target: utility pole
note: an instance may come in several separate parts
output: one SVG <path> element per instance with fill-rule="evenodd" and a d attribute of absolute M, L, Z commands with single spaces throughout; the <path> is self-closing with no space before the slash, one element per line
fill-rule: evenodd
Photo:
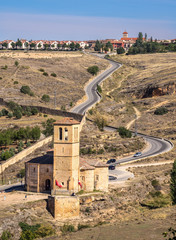
<path fill-rule="evenodd" d="M 3 184 L 3 174 L 2 163 L 0 163 L 1 165 L 1 176 L 2 186 Z"/>
<path fill-rule="evenodd" d="M 137 115 L 135 113 L 135 136 L 137 136 Z"/>
<path fill-rule="evenodd" d="M 54 92 L 54 109 L 56 109 L 56 89 Z"/>

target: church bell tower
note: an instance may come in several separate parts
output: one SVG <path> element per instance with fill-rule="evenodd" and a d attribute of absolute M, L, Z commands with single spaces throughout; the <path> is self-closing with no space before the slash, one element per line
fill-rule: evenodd
<path fill-rule="evenodd" d="M 53 190 L 56 194 L 64 190 L 67 191 L 74 192 L 78 192 L 79 170 L 79 134 L 80 122 L 79 122 L 72 118 L 65 118 L 62 120 L 58 121 L 54 123 L 54 143 L 53 176 Z"/>

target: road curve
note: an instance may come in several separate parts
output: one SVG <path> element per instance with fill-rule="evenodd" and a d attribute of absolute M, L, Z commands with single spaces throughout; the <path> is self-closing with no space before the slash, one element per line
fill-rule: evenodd
<path fill-rule="evenodd" d="M 143 137 L 147 144 L 147 148 L 142 151 L 142 156 L 137 157 L 129 156 L 124 158 L 118 159 L 117 164 L 121 164 L 129 162 L 136 160 L 143 159 L 148 157 L 152 157 L 169 151 L 173 148 L 173 144 L 169 141 L 164 139 L 154 137 L 145 135 L 143 134 L 138 133 L 137 135 L 141 137 Z M 110 131 L 117 131 L 117 128 L 108 126 L 108 127 L 105 128 L 105 130 Z"/>
<path fill-rule="evenodd" d="M 121 64 L 107 59 L 111 64 L 112 65 L 109 69 L 104 71 L 103 73 L 98 76 L 86 86 L 85 91 L 87 96 L 87 100 L 81 104 L 73 108 L 71 111 L 75 113 L 84 114 L 88 108 L 89 109 L 92 106 L 97 102 L 98 102 L 101 97 L 97 92 L 97 84 L 98 84 L 104 80 L 115 71 L 123 65 Z M 163 153 L 170 151 L 173 147 L 173 144 L 169 141 L 162 139 L 142 134 L 137 135 L 143 137 L 148 144 L 148 147 L 142 152 L 142 156 L 138 157 L 128 156 L 130 157 L 123 158 L 118 160 L 118 163 L 125 163 L 136 160 L 141 159 L 148 157 L 152 157 L 157 155 Z M 112 127 L 108 126 L 110 127 L 106 127 L 106 130 L 111 131 L 117 131 L 117 128 Z M 105 56 L 100 56 L 96 55 L 101 58 Z"/>
<path fill-rule="evenodd" d="M 89 108 L 99 101 L 101 97 L 100 96 L 97 92 L 97 85 L 99 84 L 108 77 L 115 71 L 123 65 L 116 62 L 114 62 L 109 60 L 112 66 L 96 77 L 85 87 L 85 91 L 87 98 L 87 100 L 81 104 L 71 109 L 71 112 L 80 114 L 84 114 Z"/>

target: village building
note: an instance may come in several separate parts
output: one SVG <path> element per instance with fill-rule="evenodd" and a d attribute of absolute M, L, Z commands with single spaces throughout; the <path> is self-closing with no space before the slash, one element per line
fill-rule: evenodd
<path fill-rule="evenodd" d="M 26 190 L 32 192 L 51 192 L 52 195 L 58 195 L 64 192 L 67 194 L 75 193 L 81 190 L 88 191 L 98 190 L 108 192 L 108 166 L 105 164 L 96 160 L 97 159 L 88 160 L 80 158 L 79 154 L 80 150 L 80 122 L 77 121 L 71 118 L 66 118 L 54 123 L 54 150 L 48 151 L 46 155 L 39 157 L 33 159 L 26 163 L 26 177 L 25 181 L 26 185 Z"/>

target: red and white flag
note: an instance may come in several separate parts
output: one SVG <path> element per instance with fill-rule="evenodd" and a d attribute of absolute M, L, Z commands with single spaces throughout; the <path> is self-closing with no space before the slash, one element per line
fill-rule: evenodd
<path fill-rule="evenodd" d="M 62 188 L 62 185 L 60 184 L 59 183 L 56 179 L 56 185 L 60 188 Z"/>
<path fill-rule="evenodd" d="M 78 179 L 78 183 L 82 189 L 82 185 L 80 181 Z"/>

